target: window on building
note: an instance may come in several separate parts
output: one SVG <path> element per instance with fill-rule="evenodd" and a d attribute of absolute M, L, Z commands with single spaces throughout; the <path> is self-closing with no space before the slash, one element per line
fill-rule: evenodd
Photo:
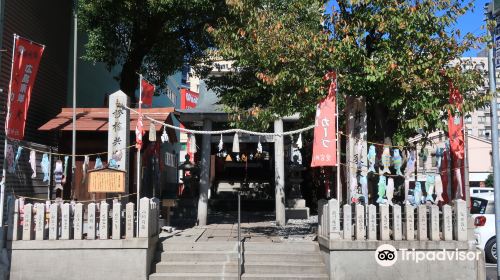
<path fill-rule="evenodd" d="M 468 128 L 470 129 L 467 129 L 467 133 L 468 135 L 472 135 L 473 131 L 472 133 L 472 129 Z"/>
<path fill-rule="evenodd" d="M 472 117 L 471 116 L 467 116 L 464 118 L 465 122 L 465 123 L 470 124 L 472 123 Z"/>
<path fill-rule="evenodd" d="M 486 119 L 486 117 L 484 116 L 479 116 L 478 119 L 478 123 L 480 124 L 484 124 Z"/>

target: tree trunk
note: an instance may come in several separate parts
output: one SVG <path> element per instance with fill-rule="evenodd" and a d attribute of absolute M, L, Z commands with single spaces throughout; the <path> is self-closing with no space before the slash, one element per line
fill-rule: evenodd
<path fill-rule="evenodd" d="M 133 53 L 126 62 L 123 66 L 120 76 L 120 88 L 123 92 L 129 96 L 132 105 L 138 103 L 135 95 L 135 91 L 138 87 L 139 81 L 139 76 L 138 74 L 140 70 L 141 63 L 137 61 L 142 61 L 143 56 L 139 58 L 140 57 L 132 57 Z"/>
<path fill-rule="evenodd" d="M 392 145 L 392 139 L 397 129 L 397 122 L 390 116 L 388 108 L 383 104 L 374 104 L 367 107 L 369 116 L 368 123 L 368 138 L 370 141 Z"/>

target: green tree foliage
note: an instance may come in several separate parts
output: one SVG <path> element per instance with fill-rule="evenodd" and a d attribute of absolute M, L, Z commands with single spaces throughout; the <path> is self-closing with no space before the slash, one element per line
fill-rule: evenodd
<path fill-rule="evenodd" d="M 383 0 L 356 1 L 336 0 L 331 11 L 324 11 L 325 0 L 228 0 L 229 12 L 223 24 L 210 30 L 218 47 L 217 55 L 225 59 L 234 60 L 238 71 L 226 76 L 211 78 L 209 85 L 217 91 L 222 101 L 230 109 L 241 114 L 256 116 L 262 124 L 275 117 L 299 112 L 311 124 L 317 101 L 326 95 L 327 83 L 321 79 L 327 71 L 334 69 L 338 72 L 339 95 L 365 96 L 367 101 L 369 136 L 371 140 L 383 140 L 387 137 L 400 144 L 421 129 L 428 133 L 444 127 L 448 109 L 454 110 L 449 104 L 449 82 L 453 82 L 464 95 L 464 110 L 469 111 L 484 104 L 488 97 L 475 91 L 481 82 L 480 73 L 472 67 L 466 69 L 459 60 L 464 51 L 477 46 L 483 39 L 469 34 L 461 35 L 455 25 L 458 18 L 473 7 L 472 3 L 456 0 L 387 1 Z"/>
<path fill-rule="evenodd" d="M 147 79 L 161 86 L 165 81 L 167 76 L 178 70 L 186 63 L 197 63 L 205 54 L 205 50 L 212 46 L 211 39 L 206 30 L 206 25 L 215 25 L 220 14 L 225 14 L 226 6 L 223 0 L 129 0 L 79 0 L 78 12 L 80 29 L 88 34 L 88 41 L 86 45 L 84 58 L 93 62 L 103 62 L 110 68 L 117 66 L 121 67 L 121 72 L 119 77 L 121 89 L 135 101 L 134 92 L 138 85 L 138 73 L 144 74 Z"/>
<path fill-rule="evenodd" d="M 494 178 L 493 174 L 489 174 L 485 181 L 485 183 L 484 181 L 486 187 L 494 187 Z"/>

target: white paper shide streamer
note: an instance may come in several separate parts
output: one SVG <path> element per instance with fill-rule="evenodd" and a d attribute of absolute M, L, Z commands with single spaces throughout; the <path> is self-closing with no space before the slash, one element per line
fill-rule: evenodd
<path fill-rule="evenodd" d="M 196 139 L 195 135 L 190 133 L 189 138 L 190 143 L 189 150 L 188 152 L 193 153 L 193 154 L 197 152 Z"/>
<path fill-rule="evenodd" d="M 232 152 L 234 153 L 238 153 L 240 152 L 239 141 L 238 133 L 235 133 L 233 140 Z"/>
<path fill-rule="evenodd" d="M 149 137 L 149 141 L 151 142 L 155 142 L 156 140 L 156 130 L 155 126 L 153 122 L 150 122 Z"/>
<path fill-rule="evenodd" d="M 302 133 L 300 133 L 298 139 L 296 143 L 298 149 L 302 149 L 303 147 L 302 137 Z"/>
<path fill-rule="evenodd" d="M 218 146 L 218 150 L 220 153 L 223 149 L 223 136 L 221 133 L 220 138 L 220 140 Z"/>
<path fill-rule="evenodd" d="M 169 140 L 168 134 L 166 133 L 166 129 L 164 126 L 163 131 L 161 137 L 161 138 L 162 143 L 168 142 Z"/>

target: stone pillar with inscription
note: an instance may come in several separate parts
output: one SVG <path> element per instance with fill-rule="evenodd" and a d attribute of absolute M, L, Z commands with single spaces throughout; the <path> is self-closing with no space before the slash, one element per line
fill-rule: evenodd
<path fill-rule="evenodd" d="M 367 122 L 366 104 L 364 97 L 346 96 L 346 121 L 347 119 L 346 128 L 348 136 L 346 140 L 346 154 L 348 167 L 346 168 L 347 201 L 350 202 L 357 202 L 362 196 L 362 192 L 358 183 L 358 177 L 361 174 L 366 174 L 368 170 L 367 165 Z M 369 203 L 366 200 L 365 203 Z"/>
<path fill-rule="evenodd" d="M 127 172 L 125 182 L 125 193 L 129 193 L 130 189 L 129 188 L 129 151 L 127 148 L 130 144 L 130 111 L 120 106 L 120 104 L 129 106 L 129 98 L 125 93 L 119 90 L 109 96 L 109 111 L 108 118 L 109 116 L 108 139 L 108 161 L 111 167 Z"/>
<path fill-rule="evenodd" d="M 134 219 L 134 211 L 135 207 L 134 203 L 130 202 L 126 204 L 126 212 L 125 231 L 125 238 L 128 239 L 132 239 L 134 236 L 134 224 L 135 226 Z"/>

